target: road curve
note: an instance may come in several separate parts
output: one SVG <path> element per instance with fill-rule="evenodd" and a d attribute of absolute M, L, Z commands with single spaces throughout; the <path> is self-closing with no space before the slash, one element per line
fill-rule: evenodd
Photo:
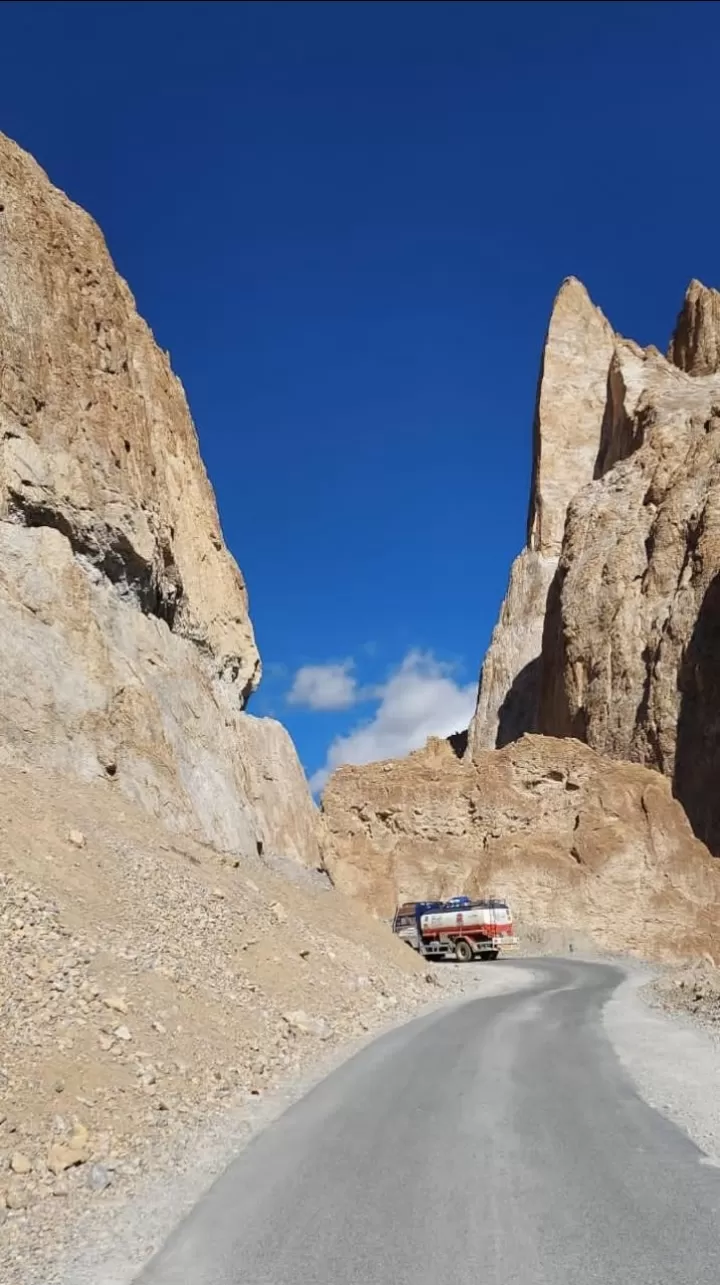
<path fill-rule="evenodd" d="M 716 1285 L 720 1279 L 720 1174 L 683 1133 L 643 1102 L 621 1068 L 603 1031 L 601 1009 L 623 975 L 611 965 L 533 960 L 537 981 L 530 988 L 467 1003 L 418 1019 L 380 1038 L 326 1079 L 252 1142 L 175 1232 L 138 1280 L 144 1285 L 500 1285 Z"/>

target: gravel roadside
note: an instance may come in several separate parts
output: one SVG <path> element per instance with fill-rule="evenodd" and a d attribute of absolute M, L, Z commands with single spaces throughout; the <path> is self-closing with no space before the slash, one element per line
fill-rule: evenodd
<path fill-rule="evenodd" d="M 657 970 L 623 960 L 628 975 L 604 1009 L 605 1028 L 621 1062 L 645 1100 L 688 1134 L 713 1163 L 720 1163 L 720 1032 L 681 1011 L 671 1011 L 658 1007 L 660 993 Z"/>
<path fill-rule="evenodd" d="M 280 1087 L 279 1091 L 255 1102 L 246 1102 L 217 1114 L 199 1131 L 178 1136 L 172 1155 L 164 1158 L 163 1173 L 154 1173 L 126 1204 L 113 1208 L 105 1207 L 101 1220 L 88 1214 L 78 1225 L 77 1243 L 83 1247 L 68 1257 L 50 1274 L 29 1278 L 22 1285 L 130 1285 L 142 1267 L 228 1164 L 254 1137 L 334 1069 L 388 1029 L 437 1008 L 473 998 L 496 995 L 531 985 L 535 977 L 529 962 L 527 967 L 444 965 L 436 970 L 440 985 L 433 1003 L 406 1010 L 362 1037 L 335 1048 L 330 1055 Z"/>
<path fill-rule="evenodd" d="M 265 1097 L 220 1111 L 199 1129 L 178 1135 L 171 1155 L 163 1158 L 162 1170 L 152 1172 L 127 1203 L 90 1213 L 78 1223 L 76 1245 L 82 1247 L 49 1274 L 25 1279 L 22 1285 L 130 1285 L 138 1271 L 224 1168 L 256 1135 L 330 1072 L 387 1029 L 437 1007 L 482 995 L 489 996 L 532 984 L 534 976 L 530 959 L 525 967 L 475 967 L 447 965 L 437 970 L 440 984 L 429 1005 L 395 1011 L 392 1018 L 357 1039 L 346 1042 Z M 644 1099 L 687 1133 L 714 1163 L 720 1163 L 720 1032 L 712 1023 L 667 1006 L 667 985 L 656 968 L 617 959 L 628 975 L 604 1009 L 604 1026 L 622 1064 Z"/>

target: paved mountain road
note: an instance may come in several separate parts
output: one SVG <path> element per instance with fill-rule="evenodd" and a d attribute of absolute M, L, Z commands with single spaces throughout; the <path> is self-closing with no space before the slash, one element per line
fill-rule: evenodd
<path fill-rule="evenodd" d="M 624 975 L 611 965 L 533 960 L 537 980 L 531 987 L 442 1010 L 388 1033 L 337 1070 L 252 1142 L 199 1204 L 138 1280 L 144 1285 L 498 1285 L 717 1285 L 720 1280 L 720 1170 L 704 1162 L 693 1142 L 640 1099 L 619 1064 L 602 1028 L 602 1006 Z"/>

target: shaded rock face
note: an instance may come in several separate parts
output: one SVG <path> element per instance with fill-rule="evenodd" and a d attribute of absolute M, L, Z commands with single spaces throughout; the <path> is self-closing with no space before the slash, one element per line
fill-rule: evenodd
<path fill-rule="evenodd" d="M 215 503 L 182 387 L 134 306 L 129 289 L 114 270 L 101 234 L 91 219 L 56 189 L 32 159 L 0 135 L 0 646 L 0 755 L 109 781 L 175 828 L 223 848 L 256 853 L 258 843 L 282 843 L 285 853 L 315 863 L 319 858 L 313 807 L 289 738 L 280 726 L 241 713 L 261 674 L 242 575 L 223 541 Z"/>
<path fill-rule="evenodd" d="M 512 565 L 508 588 L 483 666 L 480 680 L 477 706 L 468 733 L 468 756 L 473 757 L 476 752 L 502 746 L 535 727 L 539 694 L 540 654 L 548 590 L 557 566 L 557 560 L 526 548 Z"/>
<path fill-rule="evenodd" d="M 592 303 L 582 283 L 570 277 L 562 285 L 555 300 L 545 341 L 537 393 L 533 440 L 533 469 L 528 521 L 527 546 L 513 565 L 508 589 L 480 676 L 477 708 L 469 732 L 469 753 L 499 746 L 536 727 L 540 654 L 547 593 L 558 563 L 568 503 L 577 490 L 594 477 L 607 398 L 608 373 L 615 342 L 613 331 L 600 310 Z"/>
<path fill-rule="evenodd" d="M 606 760 L 577 741 L 527 736 L 499 751 L 478 751 L 474 761 L 458 760 L 446 743 L 435 741 L 407 759 L 340 769 L 331 776 L 323 797 L 323 809 L 332 843 L 331 872 L 337 888 L 361 899 L 379 915 L 389 916 L 399 900 L 496 893 L 510 898 L 521 935 L 546 934 L 579 935 L 600 948 L 662 958 L 689 957 L 716 952 L 720 922 L 720 870 L 695 836 L 666 779 L 640 766 Z"/>

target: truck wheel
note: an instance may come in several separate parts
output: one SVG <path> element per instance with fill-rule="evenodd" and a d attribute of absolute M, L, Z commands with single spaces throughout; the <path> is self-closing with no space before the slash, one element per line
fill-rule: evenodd
<path fill-rule="evenodd" d="M 471 962 L 473 959 L 473 951 L 469 942 L 464 939 L 458 939 L 455 943 L 455 951 L 456 959 L 460 962 Z"/>
<path fill-rule="evenodd" d="M 488 960 L 492 961 L 497 959 L 499 955 L 499 950 L 492 950 L 485 953 L 484 958 Z"/>

